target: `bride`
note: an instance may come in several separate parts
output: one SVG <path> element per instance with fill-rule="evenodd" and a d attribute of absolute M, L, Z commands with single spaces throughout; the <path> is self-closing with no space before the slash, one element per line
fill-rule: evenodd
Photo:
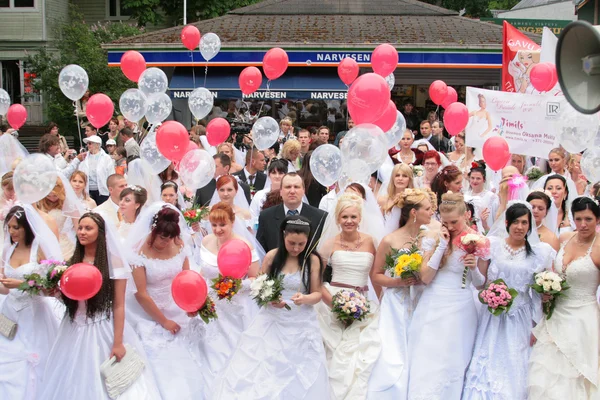
<path fill-rule="evenodd" d="M 373 239 L 370 235 L 357 231 L 362 219 L 363 209 L 363 198 L 351 193 L 344 193 L 338 200 L 335 210 L 335 220 L 342 231 L 324 244 L 322 250 L 322 258 L 331 260 L 333 275 L 331 283 L 325 283 L 321 288 L 322 300 L 315 306 L 321 329 L 327 357 L 330 384 L 336 399 L 366 398 L 367 384 L 374 364 L 378 357 L 381 346 L 377 329 L 378 321 L 378 311 L 375 304 L 371 303 L 371 313 L 362 321 L 356 321 L 347 327 L 340 323 L 331 311 L 332 297 L 341 290 L 351 290 L 367 296 L 369 276 L 373 263 L 375 248 Z"/>

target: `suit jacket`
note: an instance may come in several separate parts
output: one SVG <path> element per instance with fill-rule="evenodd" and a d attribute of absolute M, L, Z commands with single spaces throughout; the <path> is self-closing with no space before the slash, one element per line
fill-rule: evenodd
<path fill-rule="evenodd" d="M 266 182 L 266 176 L 265 172 L 257 171 L 254 181 L 254 187 L 255 191 L 261 190 L 265 188 L 264 187 Z M 233 175 L 239 178 L 240 181 L 249 185 L 248 177 L 247 177 L 244 169 L 232 174 Z"/>
<path fill-rule="evenodd" d="M 110 198 L 104 202 L 93 210 L 93 212 L 100 214 L 106 221 L 110 221 L 115 227 L 119 227 L 119 223 L 118 212 L 115 204 Z"/>
<path fill-rule="evenodd" d="M 442 136 L 441 140 L 438 136 L 432 136 L 429 140 L 430 142 L 437 151 L 445 153 L 448 153 L 450 148 L 448 139 Z"/>
<path fill-rule="evenodd" d="M 259 216 L 258 227 L 256 238 L 263 247 L 266 252 L 278 247 L 280 238 L 280 232 L 281 224 L 286 216 L 283 204 L 279 204 L 262 211 Z M 315 245 L 312 241 L 312 237 L 320 238 L 327 214 L 324 211 L 304 203 L 300 214 L 310 220 L 311 228 L 311 232 L 308 243 L 311 247 Z"/>
<path fill-rule="evenodd" d="M 213 196 L 216 189 L 216 180 L 213 178 L 208 184 L 201 188 L 197 190 L 195 198 L 193 203 L 203 206 L 208 206 Z M 242 182 L 238 182 L 238 186 L 243 190 L 246 198 L 249 204 L 251 203 L 250 189 L 248 185 Z"/>

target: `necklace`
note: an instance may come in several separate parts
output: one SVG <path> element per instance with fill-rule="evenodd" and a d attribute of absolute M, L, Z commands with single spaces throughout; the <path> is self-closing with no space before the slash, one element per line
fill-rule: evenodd
<path fill-rule="evenodd" d="M 361 246 L 363 242 L 363 239 L 361 235 L 359 233 L 359 237 L 354 248 L 352 249 L 351 250 L 350 245 L 353 243 L 345 244 L 343 241 L 342 237 L 340 235 L 340 246 L 345 250 L 350 251 L 354 251 L 358 250 Z"/>
<path fill-rule="evenodd" d="M 83 257 L 82 261 L 85 263 L 94 265 L 93 264 L 95 260 L 95 258 L 90 258 L 92 259 L 85 257 Z"/>
<path fill-rule="evenodd" d="M 504 246 L 505 251 L 509 254 L 509 259 L 512 260 L 516 258 L 526 251 L 526 250 L 525 246 L 522 246 L 515 250 L 510 246 L 505 241 L 503 246 Z"/>
<path fill-rule="evenodd" d="M 593 239 L 586 242 L 581 241 L 578 234 L 575 235 L 575 240 L 578 245 L 583 246 L 589 246 L 592 242 L 594 240 L 592 236 L 592 238 Z"/>
<path fill-rule="evenodd" d="M 538 225 L 536 227 L 538 230 L 542 227 L 543 223 L 543 222 Z"/>

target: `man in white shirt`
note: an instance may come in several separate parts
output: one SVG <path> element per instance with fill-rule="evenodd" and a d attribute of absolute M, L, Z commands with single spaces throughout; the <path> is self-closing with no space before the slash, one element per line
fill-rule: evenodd
<path fill-rule="evenodd" d="M 127 187 L 127 182 L 123 175 L 113 174 L 108 177 L 106 184 L 110 195 L 107 201 L 106 201 L 92 211 L 100 214 L 105 220 L 109 220 L 117 227 L 121 218 L 119 212 L 120 193 Z"/>
<path fill-rule="evenodd" d="M 74 159 L 69 162 L 68 163 L 67 158 L 75 154 L 74 150 L 70 151 L 63 157 L 60 153 L 60 140 L 58 136 L 50 134 L 44 134 L 40 140 L 39 145 L 40 151 L 48 157 L 51 158 L 53 163 L 56 168 L 65 178 L 69 179 L 71 175 L 78 167 L 81 161 L 83 161 L 86 157 L 86 153 L 77 155 Z"/>
<path fill-rule="evenodd" d="M 94 135 L 82 140 L 88 145 L 88 154 L 84 162 L 80 163 L 79 170 L 85 172 L 88 178 L 87 187 L 88 192 L 91 198 L 99 205 L 106 201 L 109 196 L 109 191 L 106 185 L 106 181 L 109 176 L 115 173 L 114 160 L 101 148 L 102 140 L 99 136 Z"/>

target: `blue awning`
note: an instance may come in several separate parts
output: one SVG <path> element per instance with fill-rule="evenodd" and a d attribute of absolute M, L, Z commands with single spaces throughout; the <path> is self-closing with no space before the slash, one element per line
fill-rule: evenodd
<path fill-rule="evenodd" d="M 267 90 L 267 80 L 264 76 L 260 89 L 248 96 L 243 96 L 238 83 L 238 77 L 243 68 L 209 67 L 206 79 L 206 84 L 204 84 L 205 74 L 205 68 L 176 67 L 169 86 L 172 99 L 187 98 L 193 89 L 197 87 L 205 87 L 214 93 L 216 99 L 238 99 L 242 98 L 253 99 L 295 99 L 342 100 L 346 99 L 348 89 L 337 75 L 337 69 L 329 68 L 289 68 L 284 75 L 270 83 Z"/>

